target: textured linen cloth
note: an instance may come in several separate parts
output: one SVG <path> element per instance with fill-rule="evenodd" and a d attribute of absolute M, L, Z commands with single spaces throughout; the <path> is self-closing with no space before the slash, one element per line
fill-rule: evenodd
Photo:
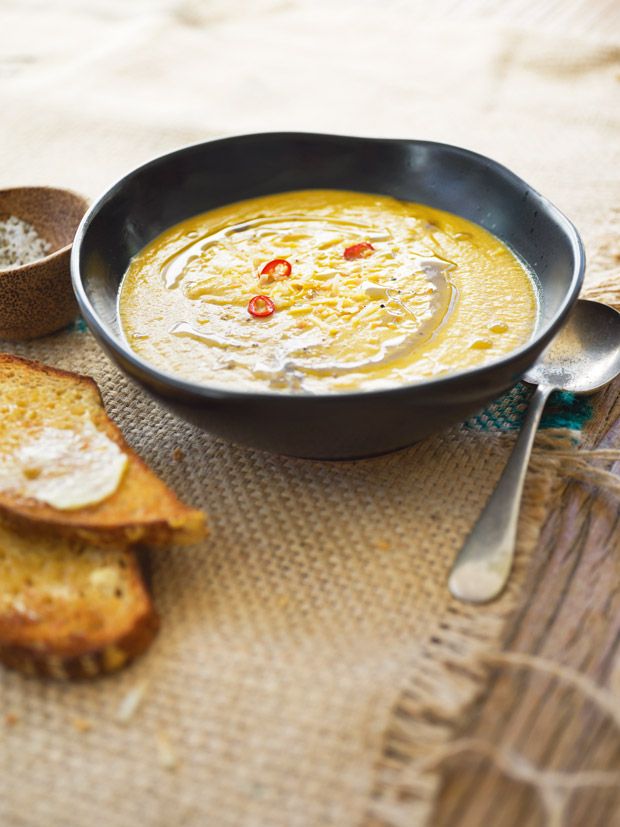
<path fill-rule="evenodd" d="M 317 463 L 272 456 L 226 444 L 177 421 L 116 371 L 87 333 L 73 330 L 27 345 L 3 348 L 95 376 L 109 408 L 130 441 L 183 498 L 209 511 L 212 533 L 200 548 L 150 553 L 154 594 L 163 621 L 160 636 L 148 654 L 121 675 L 75 686 L 38 682 L 0 671 L 0 824 L 9 827 L 77 827 L 96 822 L 107 825 L 273 827 L 406 827 L 428 824 L 438 780 L 432 772 L 412 772 L 415 762 L 450 737 L 450 721 L 474 698 L 484 679 L 477 657 L 500 645 L 503 618 L 517 603 L 536 544 L 538 527 L 562 483 L 557 466 L 540 449 L 533 460 L 521 519 L 518 566 L 505 596 L 489 606 L 472 608 L 450 601 L 445 585 L 449 566 L 503 467 L 512 444 L 511 434 L 458 427 L 394 455 L 355 463 Z M 497 158 L 550 198 L 574 220 L 586 239 L 592 282 L 615 275 L 620 259 L 620 52 L 616 3 L 537 4 L 437 3 L 367 3 L 29 2 L 0 4 L 0 184 L 62 184 L 92 196 L 137 163 L 179 145 L 225 134 L 282 129 L 425 138 L 460 144 Z"/>

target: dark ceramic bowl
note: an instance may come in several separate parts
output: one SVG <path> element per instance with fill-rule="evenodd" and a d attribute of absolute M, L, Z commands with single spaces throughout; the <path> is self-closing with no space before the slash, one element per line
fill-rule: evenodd
<path fill-rule="evenodd" d="M 399 449 L 471 415 L 516 382 L 558 330 L 577 297 L 584 274 L 584 250 L 576 228 L 551 203 L 506 168 L 485 157 L 457 147 L 419 140 L 386 140 L 297 133 L 267 133 L 216 140 L 184 148 L 151 161 L 126 175 L 96 201 L 80 224 L 74 243 L 71 265 L 74 288 L 84 318 L 106 353 L 129 375 L 180 416 L 228 440 L 279 453 L 312 458 L 357 458 Z M 188 217 L 224 204 L 260 195 L 305 188 L 335 188 L 381 193 L 451 211 L 479 224 L 507 243 L 535 272 L 541 287 L 541 315 L 535 335 L 525 346 L 486 366 L 462 371 L 442 378 L 388 390 L 322 395 L 230 391 L 192 383 L 165 373 L 142 360 L 130 350 L 121 336 L 117 315 L 117 296 L 120 282 L 132 256 L 162 231 Z"/>

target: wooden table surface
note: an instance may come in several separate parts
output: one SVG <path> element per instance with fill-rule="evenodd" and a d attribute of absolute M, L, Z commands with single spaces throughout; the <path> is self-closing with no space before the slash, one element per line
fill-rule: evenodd
<path fill-rule="evenodd" d="M 445 762 L 440 796 L 432 827 L 561 827 L 613 827 L 620 824 L 620 545 L 618 501 L 571 482 L 544 527 L 524 592 L 526 600 L 508 623 L 503 644 L 505 651 L 523 653 L 527 666 L 511 662 L 491 665 L 486 689 L 454 731 L 455 742 L 463 749 Z M 600 396 L 598 403 L 607 414 L 596 432 L 585 435 L 588 443 L 602 447 L 620 447 L 620 383 L 615 383 Z M 572 679 L 572 669 L 591 679 L 595 687 L 607 687 L 602 700 L 610 709 L 602 709 L 586 695 L 589 686 L 577 686 Z M 549 664 L 560 664 L 567 670 L 561 679 L 546 671 Z M 486 744 L 493 744 L 495 756 L 484 755 Z M 556 775 L 554 771 L 569 772 L 572 776 Z"/>

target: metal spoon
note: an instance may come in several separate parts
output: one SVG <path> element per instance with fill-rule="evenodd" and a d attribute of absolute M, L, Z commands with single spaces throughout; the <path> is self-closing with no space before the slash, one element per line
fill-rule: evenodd
<path fill-rule="evenodd" d="M 461 600 L 480 603 L 490 601 L 502 591 L 508 579 L 513 561 L 519 510 L 524 481 L 535 434 L 547 399 L 553 391 L 561 390 L 579 394 L 588 394 L 599 390 L 620 374 L 620 313 L 606 305 L 579 299 L 564 326 L 536 363 L 523 377 L 525 381 L 536 386 L 525 420 L 511 456 L 494 491 L 456 559 L 449 578 L 449 587 L 452 594 Z"/>

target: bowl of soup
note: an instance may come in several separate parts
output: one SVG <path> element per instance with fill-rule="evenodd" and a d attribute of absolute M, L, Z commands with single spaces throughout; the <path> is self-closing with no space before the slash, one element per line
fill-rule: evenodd
<path fill-rule="evenodd" d="M 205 142 L 162 156 L 129 173 L 95 201 L 78 230 L 71 259 L 74 289 L 86 323 L 111 358 L 132 378 L 180 416 L 223 438 L 257 448 L 308 458 L 358 458 L 401 448 L 469 416 L 516 382 L 553 337 L 578 295 L 585 268 L 583 246 L 573 225 L 557 208 L 509 170 L 490 159 L 461 148 L 424 141 L 371 139 L 298 133 L 265 133 Z"/>

